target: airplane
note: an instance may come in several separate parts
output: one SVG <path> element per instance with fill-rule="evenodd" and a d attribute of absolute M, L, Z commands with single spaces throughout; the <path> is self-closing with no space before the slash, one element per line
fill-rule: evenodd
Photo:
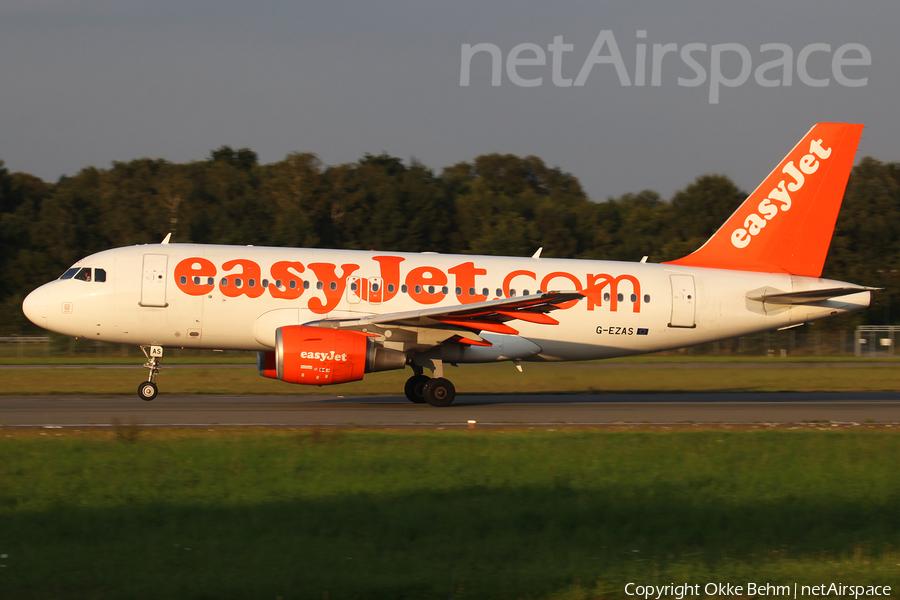
<path fill-rule="evenodd" d="M 147 358 L 148 378 L 139 384 L 138 397 L 148 401 L 158 396 L 156 381 L 165 347 L 256 351 L 259 375 L 289 383 L 321 386 L 361 380 L 365 374 L 410 367 L 412 372 L 403 389 L 410 402 L 449 407 L 457 392 L 444 373 L 444 365 L 512 361 L 520 371 L 522 362 L 585 361 L 668 350 L 771 330 L 784 329 L 868 307 L 875 289 L 820 277 L 863 127 L 857 124 L 821 123 L 814 126 L 702 248 L 680 259 L 659 263 L 542 258 L 540 248 L 531 258 L 170 243 L 171 233 L 161 243 L 111 249 L 84 257 L 57 279 L 37 288 L 24 299 L 22 311 L 34 324 L 57 333 L 100 341 L 139 345 Z"/>

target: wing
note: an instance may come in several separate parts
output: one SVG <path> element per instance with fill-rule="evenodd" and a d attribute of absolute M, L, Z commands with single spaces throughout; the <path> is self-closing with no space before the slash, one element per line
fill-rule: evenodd
<path fill-rule="evenodd" d="M 328 319 L 307 323 L 305 325 L 355 330 L 378 335 L 386 345 L 403 344 L 403 350 L 409 350 L 412 346 L 429 347 L 450 340 L 466 344 L 490 346 L 490 342 L 478 335 L 483 331 L 516 335 L 520 332 L 510 322 L 519 321 L 557 326 L 558 321 L 548 314 L 553 311 L 571 306 L 585 296 L 579 292 L 548 292 L 541 294 L 495 300 L 477 303 L 368 316 L 354 319 Z"/>

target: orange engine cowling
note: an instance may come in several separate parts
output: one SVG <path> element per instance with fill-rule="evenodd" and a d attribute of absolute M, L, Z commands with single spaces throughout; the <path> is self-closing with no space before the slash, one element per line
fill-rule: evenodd
<path fill-rule="evenodd" d="M 299 325 L 281 327 L 276 330 L 276 351 L 258 352 L 257 362 L 260 375 L 281 380 L 290 383 L 314 385 L 326 385 L 343 383 L 362 379 L 365 373 L 404 368 L 406 364 L 406 354 L 395 350 L 389 350 L 375 344 L 369 336 L 361 332 Z"/>

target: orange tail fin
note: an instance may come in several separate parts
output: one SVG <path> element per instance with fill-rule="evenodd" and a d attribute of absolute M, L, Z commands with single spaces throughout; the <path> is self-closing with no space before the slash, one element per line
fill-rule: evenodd
<path fill-rule="evenodd" d="M 858 124 L 821 123 L 815 125 L 714 235 L 698 250 L 687 256 L 665 264 L 765 272 L 783 272 L 798 275 L 820 277 L 863 127 Z"/>

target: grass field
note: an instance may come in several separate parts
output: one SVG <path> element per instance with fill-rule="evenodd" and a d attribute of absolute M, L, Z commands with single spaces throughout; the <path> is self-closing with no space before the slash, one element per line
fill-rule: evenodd
<path fill-rule="evenodd" d="M 900 389 L 900 367 L 862 363 L 839 367 L 795 365 L 781 369 L 786 363 L 757 362 L 740 365 L 724 363 L 699 363 L 688 365 L 645 363 L 642 368 L 634 368 L 635 363 L 614 367 L 604 363 L 585 363 L 525 364 L 523 374 L 516 371 L 512 364 L 464 365 L 459 368 L 445 367 L 445 376 L 453 381 L 459 393 L 600 393 L 606 391 L 627 392 L 754 391 L 895 391 Z M 232 368 L 205 366 L 163 370 L 157 382 L 163 394 L 286 394 L 393 395 L 402 394 L 403 385 L 411 373 L 409 369 L 368 375 L 362 381 L 336 386 L 317 387 L 292 385 L 260 377 L 254 368 L 244 365 L 236 365 Z M 146 377 L 146 370 L 136 366 L 132 369 L 83 368 L 79 369 L 48 368 L 0 369 L 0 394 L 134 394 L 138 383 Z"/>
<path fill-rule="evenodd" d="M 0 592 L 3 598 L 189 599 L 498 598 L 569 599 L 624 597 L 623 584 L 632 581 L 648 584 L 727 582 L 878 584 L 900 586 L 900 436 L 895 430 L 740 431 L 712 430 L 688 432 L 575 430 L 435 431 L 408 432 L 338 431 L 148 431 L 123 426 L 112 432 L 0 432 Z"/>

